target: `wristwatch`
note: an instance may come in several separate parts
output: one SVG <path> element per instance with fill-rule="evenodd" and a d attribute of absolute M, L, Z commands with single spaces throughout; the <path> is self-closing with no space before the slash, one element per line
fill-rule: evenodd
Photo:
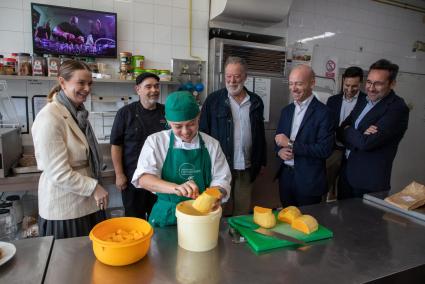
<path fill-rule="evenodd" d="M 293 145 L 294 141 L 292 140 L 288 140 L 288 144 L 287 147 L 291 149 L 293 148 Z"/>

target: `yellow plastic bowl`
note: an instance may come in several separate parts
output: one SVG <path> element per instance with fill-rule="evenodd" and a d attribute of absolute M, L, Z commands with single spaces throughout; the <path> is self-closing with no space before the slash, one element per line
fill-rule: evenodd
<path fill-rule="evenodd" d="M 92 241 L 94 254 L 99 261 L 105 264 L 116 266 L 121 266 L 130 264 L 138 261 L 146 255 L 149 249 L 151 238 L 153 234 L 153 228 L 148 222 L 140 218 L 128 217 L 122 217 L 118 218 L 113 218 L 102 222 L 96 225 L 90 232 L 89 237 Z M 107 235 L 118 230 L 118 229 L 127 230 L 125 231 L 137 230 L 143 232 L 144 236 L 140 239 L 127 243 L 119 243 L 102 241 Z"/>

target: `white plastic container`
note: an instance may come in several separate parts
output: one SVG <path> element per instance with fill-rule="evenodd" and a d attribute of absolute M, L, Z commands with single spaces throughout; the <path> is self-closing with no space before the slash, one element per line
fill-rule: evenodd
<path fill-rule="evenodd" d="M 217 246 L 220 220 L 222 213 L 221 207 L 214 211 L 206 215 L 199 216 L 191 215 L 184 213 L 179 210 L 179 206 L 178 205 L 176 211 L 178 235 L 178 243 L 180 247 L 189 251 L 201 252 L 211 250 Z M 183 202 L 191 203 L 194 201 L 192 200 Z"/>

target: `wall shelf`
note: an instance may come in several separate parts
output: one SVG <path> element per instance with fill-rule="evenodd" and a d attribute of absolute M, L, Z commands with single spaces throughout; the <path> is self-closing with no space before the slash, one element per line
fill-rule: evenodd
<path fill-rule="evenodd" d="M 55 77 L 39 76 L 27 76 L 7 75 L 0 75 L 0 80 L 33 80 L 50 81 L 54 81 L 58 78 Z M 95 82 L 104 83 L 110 83 L 131 84 L 135 84 L 135 80 L 130 80 L 110 79 L 99 79 L 93 78 L 94 83 Z M 161 86 L 162 85 L 179 85 L 180 83 L 176 81 L 160 81 Z"/>

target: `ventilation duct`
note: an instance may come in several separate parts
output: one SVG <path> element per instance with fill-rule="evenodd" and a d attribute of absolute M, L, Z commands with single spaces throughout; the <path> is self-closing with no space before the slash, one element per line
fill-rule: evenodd
<path fill-rule="evenodd" d="M 264 0 L 260 1 L 256 0 L 211 0 L 210 16 L 210 20 L 243 24 L 248 24 L 258 26 L 270 26 L 282 22 L 289 11 L 292 1 L 293 0 Z"/>

